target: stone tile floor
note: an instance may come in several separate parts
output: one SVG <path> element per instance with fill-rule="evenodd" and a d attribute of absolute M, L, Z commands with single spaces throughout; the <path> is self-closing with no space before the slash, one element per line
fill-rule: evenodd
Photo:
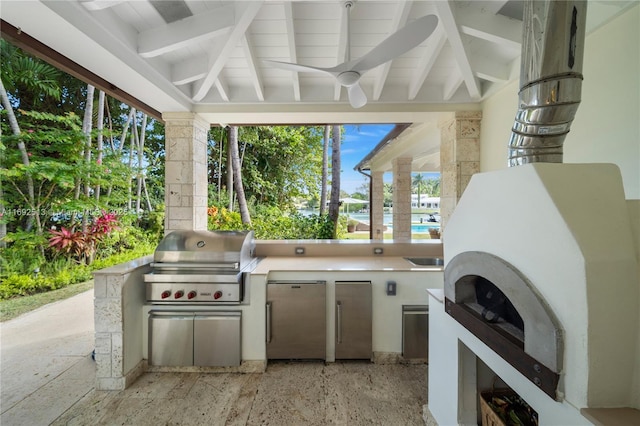
<path fill-rule="evenodd" d="M 320 362 L 276 362 L 270 364 L 264 374 L 217 373 L 213 374 L 189 373 L 146 373 L 125 391 L 116 392 L 92 391 L 55 421 L 55 425 L 302 425 L 424 425 L 423 406 L 426 402 L 426 365 L 379 365 L 361 362 L 343 362 L 327 364 Z"/>
<path fill-rule="evenodd" d="M 436 425 L 427 412 L 423 415 L 427 394 L 427 366 L 418 364 L 375 364 L 357 361 L 329 363 L 320 362 L 270 362 L 266 372 L 261 374 L 219 373 L 145 373 L 125 391 L 98 391 L 94 389 L 95 365 L 90 356 L 93 346 L 93 290 L 60 302 L 55 303 L 0 325 L 1 374 L 0 379 L 0 422 L 1 426 L 74 425 L 320 425 Z"/>

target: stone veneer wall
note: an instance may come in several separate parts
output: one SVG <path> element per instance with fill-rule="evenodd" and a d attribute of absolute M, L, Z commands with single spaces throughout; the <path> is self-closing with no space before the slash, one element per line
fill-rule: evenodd
<path fill-rule="evenodd" d="M 142 306 L 145 301 L 145 286 L 141 284 L 143 280 L 143 274 L 150 272 L 151 255 L 143 258 L 94 272 L 94 302 L 96 385 L 96 390 L 123 390 L 145 371 L 142 350 Z"/>
<path fill-rule="evenodd" d="M 411 176 L 412 158 L 396 158 L 392 161 L 393 173 L 393 239 L 396 241 L 407 241 L 411 239 Z"/>
<path fill-rule="evenodd" d="M 439 126 L 441 133 L 440 161 L 441 165 L 441 194 L 440 199 L 441 231 L 445 230 L 446 224 L 468 184 L 472 175 L 480 171 L 480 130 L 482 115 L 482 111 L 467 111 L 465 112 L 455 112 L 449 117 L 440 121 Z"/>
<path fill-rule="evenodd" d="M 383 240 L 384 236 L 384 189 L 383 176 L 384 172 L 380 171 L 371 171 L 371 202 L 370 206 L 371 216 L 371 239 L 378 240 Z"/>
<path fill-rule="evenodd" d="M 166 113 L 162 115 L 165 122 L 166 151 L 165 170 L 165 231 L 180 230 L 207 230 L 207 133 L 209 129 L 209 123 L 192 113 Z"/>

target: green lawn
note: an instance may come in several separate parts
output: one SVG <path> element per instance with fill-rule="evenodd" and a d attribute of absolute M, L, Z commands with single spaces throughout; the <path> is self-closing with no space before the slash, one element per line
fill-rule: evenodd
<path fill-rule="evenodd" d="M 93 280 L 85 282 L 74 284 L 68 286 L 60 289 L 28 296 L 24 296 L 5 300 L 0 300 L 0 322 L 6 321 L 50 303 L 65 299 L 93 288 Z"/>

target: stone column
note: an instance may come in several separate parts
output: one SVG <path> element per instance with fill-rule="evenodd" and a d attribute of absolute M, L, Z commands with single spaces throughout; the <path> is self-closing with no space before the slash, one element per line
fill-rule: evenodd
<path fill-rule="evenodd" d="M 371 203 L 370 205 L 371 217 L 371 238 L 375 240 L 384 240 L 384 193 L 383 176 L 384 172 L 380 171 L 371 171 L 371 195 L 370 199 Z"/>
<path fill-rule="evenodd" d="M 165 122 L 165 233 L 175 230 L 207 230 L 207 136 L 210 124 L 194 113 L 166 113 L 162 115 Z"/>
<path fill-rule="evenodd" d="M 395 158 L 392 163 L 393 173 L 393 239 L 397 241 L 409 241 L 411 238 L 411 174 L 412 158 Z"/>
<path fill-rule="evenodd" d="M 478 111 L 454 112 L 447 118 L 439 122 L 439 126 L 441 133 L 441 146 L 440 150 L 441 160 L 441 194 L 440 198 L 441 232 L 445 229 L 447 221 L 453 212 L 472 175 L 480 171 L 480 131 L 482 112 Z"/>

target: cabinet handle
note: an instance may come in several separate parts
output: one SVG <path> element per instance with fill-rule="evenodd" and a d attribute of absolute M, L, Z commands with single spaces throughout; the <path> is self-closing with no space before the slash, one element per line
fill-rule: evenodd
<path fill-rule="evenodd" d="M 338 300 L 336 304 L 337 312 L 337 318 L 336 322 L 337 330 L 337 343 L 341 344 L 342 342 L 342 325 L 341 327 L 342 319 L 341 321 L 342 313 L 342 303 Z"/>
<path fill-rule="evenodd" d="M 267 344 L 271 342 L 271 302 L 267 302 L 266 305 L 266 342 Z"/>

